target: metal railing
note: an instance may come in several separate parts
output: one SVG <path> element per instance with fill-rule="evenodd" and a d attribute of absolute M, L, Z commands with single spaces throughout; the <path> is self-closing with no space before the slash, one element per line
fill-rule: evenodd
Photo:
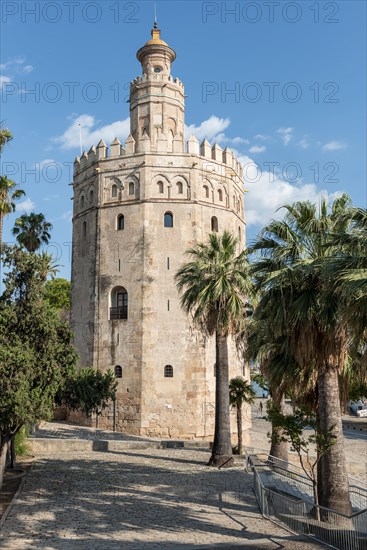
<path fill-rule="evenodd" d="M 294 533 L 301 534 L 340 550 L 364 550 L 367 546 L 367 508 L 361 509 L 360 507 L 365 502 L 366 488 L 351 483 L 351 500 L 353 508 L 359 510 L 349 516 L 318 505 L 321 520 L 317 520 L 316 507 L 313 500 L 312 486 L 307 477 L 301 474 L 296 466 L 292 465 L 288 473 L 285 462 L 270 456 L 270 461 L 255 455 L 246 456 L 246 465 L 247 471 L 253 471 L 254 477 L 254 489 L 262 514 L 270 520 L 282 525 Z"/>
<path fill-rule="evenodd" d="M 128 311 L 127 306 L 125 307 L 111 307 L 110 310 L 110 320 L 117 320 L 122 319 L 126 320 L 128 317 Z"/>

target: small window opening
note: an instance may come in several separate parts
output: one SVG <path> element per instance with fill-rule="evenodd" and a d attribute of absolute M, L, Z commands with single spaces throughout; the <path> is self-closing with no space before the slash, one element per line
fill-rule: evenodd
<path fill-rule="evenodd" d="M 117 230 L 124 230 L 124 216 L 125 215 L 121 214 L 118 216 L 117 225 Z"/>
<path fill-rule="evenodd" d="M 170 365 L 166 365 L 164 368 L 164 377 L 173 377 L 173 367 Z"/>
<path fill-rule="evenodd" d="M 157 184 L 158 188 L 158 192 L 159 194 L 163 194 L 164 192 L 164 185 L 162 181 L 158 181 Z"/>
<path fill-rule="evenodd" d="M 129 185 L 129 195 L 134 195 L 135 191 L 135 186 L 133 182 L 130 182 Z"/>
<path fill-rule="evenodd" d="M 214 232 L 218 232 L 218 221 L 217 217 L 213 216 L 211 219 L 211 231 Z"/>
<path fill-rule="evenodd" d="M 171 228 L 173 228 L 173 217 L 172 213 L 168 212 L 167 211 L 164 215 L 164 227 Z"/>
<path fill-rule="evenodd" d="M 183 194 L 183 184 L 182 182 L 178 182 L 177 185 L 177 190 L 178 194 Z"/>
<path fill-rule="evenodd" d="M 115 378 L 122 378 L 122 367 L 118 365 L 116 365 L 114 370 L 115 374 Z"/>

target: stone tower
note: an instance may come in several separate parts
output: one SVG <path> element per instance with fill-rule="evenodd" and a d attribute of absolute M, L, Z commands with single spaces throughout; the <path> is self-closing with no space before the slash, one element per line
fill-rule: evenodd
<path fill-rule="evenodd" d="M 174 279 L 175 272 L 185 260 L 184 252 L 198 242 L 206 241 L 210 232 L 228 230 L 239 237 L 241 248 L 245 243 L 244 198 L 241 165 L 228 148 L 224 150 L 217 144 L 212 146 L 205 140 L 200 144 L 193 135 L 184 143 L 184 86 L 180 80 L 171 76 L 171 65 L 177 55 L 160 37 L 156 24 L 151 38 L 136 54 L 142 66 L 142 75 L 131 82 L 130 93 L 131 132 L 123 147 L 117 138 L 107 147 L 103 140 L 75 160 L 74 171 L 73 256 L 72 261 L 72 317 L 81 367 L 92 366 L 103 371 L 113 369 L 118 381 L 117 399 L 113 410 L 106 410 L 100 421 L 101 426 L 135 434 L 161 437 L 212 438 L 214 425 L 215 355 L 214 339 L 204 343 L 200 335 L 191 329 L 188 318 L 182 310 Z M 245 374 L 232 342 L 229 347 L 231 376 Z"/>

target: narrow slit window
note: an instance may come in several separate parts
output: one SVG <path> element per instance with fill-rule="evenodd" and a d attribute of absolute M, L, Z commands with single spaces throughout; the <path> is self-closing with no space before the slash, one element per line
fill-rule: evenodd
<path fill-rule="evenodd" d="M 173 377 L 173 367 L 170 365 L 166 365 L 164 368 L 164 377 L 171 378 Z"/>
<path fill-rule="evenodd" d="M 118 216 L 117 223 L 117 230 L 124 230 L 124 216 L 125 215 L 121 214 Z"/>

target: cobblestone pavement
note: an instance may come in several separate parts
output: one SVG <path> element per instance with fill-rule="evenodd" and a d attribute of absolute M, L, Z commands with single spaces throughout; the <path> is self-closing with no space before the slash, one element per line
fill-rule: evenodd
<path fill-rule="evenodd" d="M 260 514 L 252 488 L 252 476 L 236 468 L 218 471 L 205 466 L 209 456 L 207 452 L 183 449 L 177 450 L 148 450 L 101 453 L 97 452 L 50 454 L 39 456 L 24 482 L 23 488 L 10 511 L 3 526 L 0 538 L 1 550 L 46 549 L 68 550 L 167 549 L 177 550 L 230 549 L 277 549 L 300 550 L 322 548 L 318 545 L 291 534 L 263 518 Z"/>

